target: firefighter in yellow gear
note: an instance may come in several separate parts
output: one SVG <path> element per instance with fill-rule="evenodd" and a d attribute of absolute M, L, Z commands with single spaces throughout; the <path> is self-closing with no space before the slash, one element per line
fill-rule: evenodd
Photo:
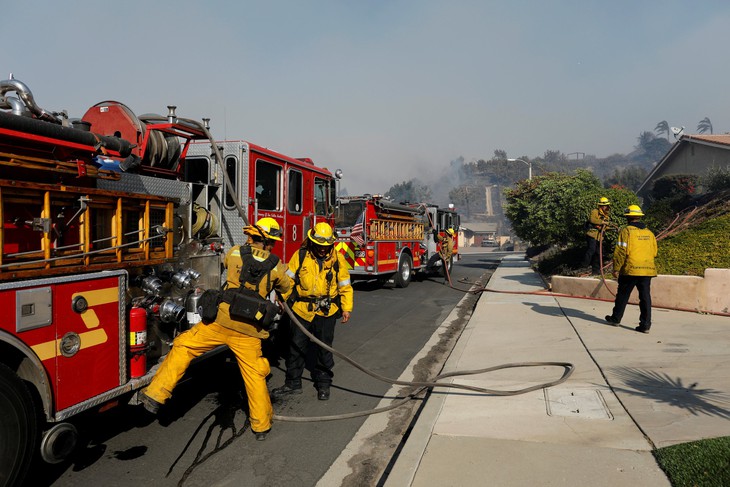
<path fill-rule="evenodd" d="M 609 223 L 610 200 L 605 197 L 601 197 L 598 202 L 598 206 L 592 210 L 587 222 L 586 223 L 586 231 L 585 235 L 586 245 L 586 249 L 581 266 L 583 268 L 590 266 L 592 274 L 596 275 L 600 275 L 601 271 L 600 264 L 600 243 L 603 237 L 603 232 Z"/>
<path fill-rule="evenodd" d="M 434 229 L 433 234 L 435 242 L 439 245 L 438 253 L 433 254 L 428 260 L 426 268 L 432 271 L 436 269 L 436 265 L 440 259 L 443 265 L 442 270 L 443 277 L 446 277 L 450 267 L 451 260 L 454 254 L 454 245 L 455 231 L 451 228 L 447 228 L 445 231 L 443 236 L 439 235 L 438 231 Z"/>
<path fill-rule="evenodd" d="M 437 236 L 436 239 L 441 245 L 440 248 L 439 253 L 442 259 L 446 262 L 451 259 L 454 253 L 454 245 L 455 231 L 451 228 L 447 228 L 444 236 Z"/>
<path fill-rule="evenodd" d="M 606 321 L 615 326 L 619 326 L 631 293 L 636 287 L 639 295 L 639 306 L 640 312 L 639 325 L 635 330 L 644 333 L 648 333 L 651 326 L 651 298 L 650 289 L 651 279 L 657 275 L 655 260 L 657 253 L 657 244 L 655 236 L 640 219 L 644 215 L 639 205 L 629 205 L 624 214 L 628 221 L 627 225 L 620 230 L 613 257 L 613 274 L 618 280 L 618 289 L 612 314 L 605 317 Z"/>
<path fill-rule="evenodd" d="M 221 345 L 227 345 L 235 356 L 245 385 L 248 400 L 250 425 L 258 440 L 264 440 L 272 424 L 273 411 L 266 381 L 271 369 L 268 360 L 262 356 L 261 340 L 268 338 L 269 334 L 261 325 L 253 321 L 247 322 L 232 319 L 229 313 L 230 304 L 224 301 L 219 304 L 215 321 L 209 324 L 199 323 L 181 334 L 174 341 L 173 346 L 148 387 L 140 393 L 140 400 L 150 412 L 156 413 L 158 408 L 171 397 L 173 390 L 189 365 L 192 359 Z M 282 230 L 274 219 L 266 217 L 259 220 L 253 225 L 245 228 L 244 232 L 249 238 L 245 246 L 235 246 L 226 255 L 224 261 L 227 271 L 226 288 L 231 289 L 240 287 L 239 277 L 243 263 L 242 253 L 249 251 L 254 261 L 263 262 L 268 259 L 275 243 L 281 240 Z M 268 276 L 259 281 L 256 291 L 265 299 L 273 289 L 285 297 L 291 293 L 293 282 L 286 274 L 286 266 L 277 259 L 276 265 L 269 271 Z"/>
<path fill-rule="evenodd" d="M 308 231 L 308 236 L 302 249 L 293 255 L 289 262 L 287 274 L 294 280 L 296 286 L 291 298 L 293 312 L 304 327 L 318 339 L 330 346 L 333 344 L 336 321 L 341 315 L 343 325 L 349 321 L 353 307 L 353 290 L 346 262 L 339 252 L 334 251 L 335 236 L 329 224 L 321 222 Z M 310 340 L 296 325 L 292 323 L 289 353 L 286 360 L 286 377 L 284 385 L 272 391 L 272 395 L 298 394 L 302 392 L 302 375 L 304 370 L 306 354 Z M 320 400 L 329 400 L 333 375 L 334 358 L 331 352 L 318 346 L 316 367 L 312 372 L 312 378 Z"/>

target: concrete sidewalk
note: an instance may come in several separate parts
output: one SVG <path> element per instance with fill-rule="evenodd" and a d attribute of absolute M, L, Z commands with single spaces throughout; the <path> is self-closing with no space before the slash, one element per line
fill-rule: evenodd
<path fill-rule="evenodd" d="M 671 485 L 651 454 L 652 449 L 704 438 L 730 435 L 730 319 L 723 317 L 660 309 L 653 309 L 653 325 L 649 336 L 632 330 L 638 323 L 638 306 L 629 305 L 621 327 L 608 326 L 602 318 L 611 312 L 612 303 L 574 298 L 557 298 L 545 295 L 488 293 L 484 293 L 443 371 L 477 369 L 506 363 L 545 361 L 572 362 L 575 366 L 575 373 L 562 385 L 514 396 L 491 396 L 464 391 L 437 389 L 432 393 L 387 479 L 385 486 L 432 486 L 497 485 L 501 486 L 552 485 L 568 486 Z M 512 390 L 557 379 L 563 371 L 555 366 L 505 370 L 487 375 L 458 377 L 454 381 L 489 389 Z M 544 289 L 543 283 L 522 256 L 505 258 L 487 287 L 496 290 L 527 293 Z"/>

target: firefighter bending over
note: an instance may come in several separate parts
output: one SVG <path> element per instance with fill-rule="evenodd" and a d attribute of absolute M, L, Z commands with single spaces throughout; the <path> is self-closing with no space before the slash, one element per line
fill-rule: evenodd
<path fill-rule="evenodd" d="M 333 343 L 336 320 L 341 316 L 343 324 L 348 322 L 353 308 L 353 291 L 347 265 L 342 256 L 334 250 L 335 236 L 329 224 L 321 222 L 308 232 L 308 237 L 301 249 L 293 255 L 289 263 L 287 274 L 295 281 L 295 289 L 290 300 L 292 310 L 306 330 L 330 347 Z M 271 391 L 273 396 L 302 393 L 302 376 L 310 339 L 292 322 L 290 348 L 286 361 L 286 377 L 284 385 Z M 324 401 L 330 399 L 330 387 L 333 380 L 333 372 L 334 360 L 331 352 L 318 346 L 316 366 L 312 373 L 312 379 L 317 390 L 317 398 Z"/>
<path fill-rule="evenodd" d="M 286 298 L 293 288 L 293 282 L 286 274 L 286 267 L 272 251 L 276 241 L 281 241 L 282 231 L 279 225 L 274 219 L 266 217 L 257 221 L 255 225 L 244 227 L 244 233 L 250 237 L 244 246 L 235 246 L 227 253 L 224 263 L 227 270 L 227 283 L 220 302 L 212 311 L 215 320 L 206 325 L 203 321 L 176 337 L 173 346 L 148 387 L 140 393 L 140 400 L 148 411 L 155 413 L 171 396 L 174 388 L 183 375 L 192 359 L 221 345 L 227 345 L 235 356 L 244 381 L 248 400 L 250 425 L 258 440 L 264 440 L 271 427 L 273 411 L 266 380 L 270 372 L 269 362 L 262 354 L 261 340 L 268 338 L 269 333 L 266 329 L 266 319 L 262 321 L 256 316 L 243 318 L 237 312 L 236 295 L 245 297 L 265 309 L 267 305 L 276 306 L 264 299 L 274 289 Z M 250 305 L 242 308 L 252 309 Z"/>

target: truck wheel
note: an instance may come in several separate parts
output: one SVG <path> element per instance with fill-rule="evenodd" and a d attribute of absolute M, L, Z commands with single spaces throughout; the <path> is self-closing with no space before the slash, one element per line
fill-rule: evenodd
<path fill-rule="evenodd" d="M 408 286 L 412 279 L 413 271 L 413 265 L 411 257 L 407 253 L 402 253 L 399 259 L 398 271 L 395 275 L 395 283 L 396 287 L 404 288 Z"/>
<path fill-rule="evenodd" d="M 0 364 L 0 439 L 0 485 L 21 485 L 31 462 L 37 441 L 37 425 L 33 400 L 28 389 L 19 377 L 5 365 Z"/>

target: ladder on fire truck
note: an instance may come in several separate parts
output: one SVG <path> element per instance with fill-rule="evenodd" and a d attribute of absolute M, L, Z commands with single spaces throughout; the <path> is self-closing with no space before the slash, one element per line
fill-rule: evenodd
<path fill-rule="evenodd" d="M 0 185 L 0 282 L 11 279 L 26 278 L 114 269 L 131 266 L 155 265 L 170 261 L 173 257 L 173 240 L 175 199 L 147 194 L 135 194 L 91 188 L 17 181 L 2 179 Z"/>
<path fill-rule="evenodd" d="M 424 237 L 424 223 L 405 222 L 376 219 L 371 221 L 368 236 L 370 240 L 422 240 Z"/>

